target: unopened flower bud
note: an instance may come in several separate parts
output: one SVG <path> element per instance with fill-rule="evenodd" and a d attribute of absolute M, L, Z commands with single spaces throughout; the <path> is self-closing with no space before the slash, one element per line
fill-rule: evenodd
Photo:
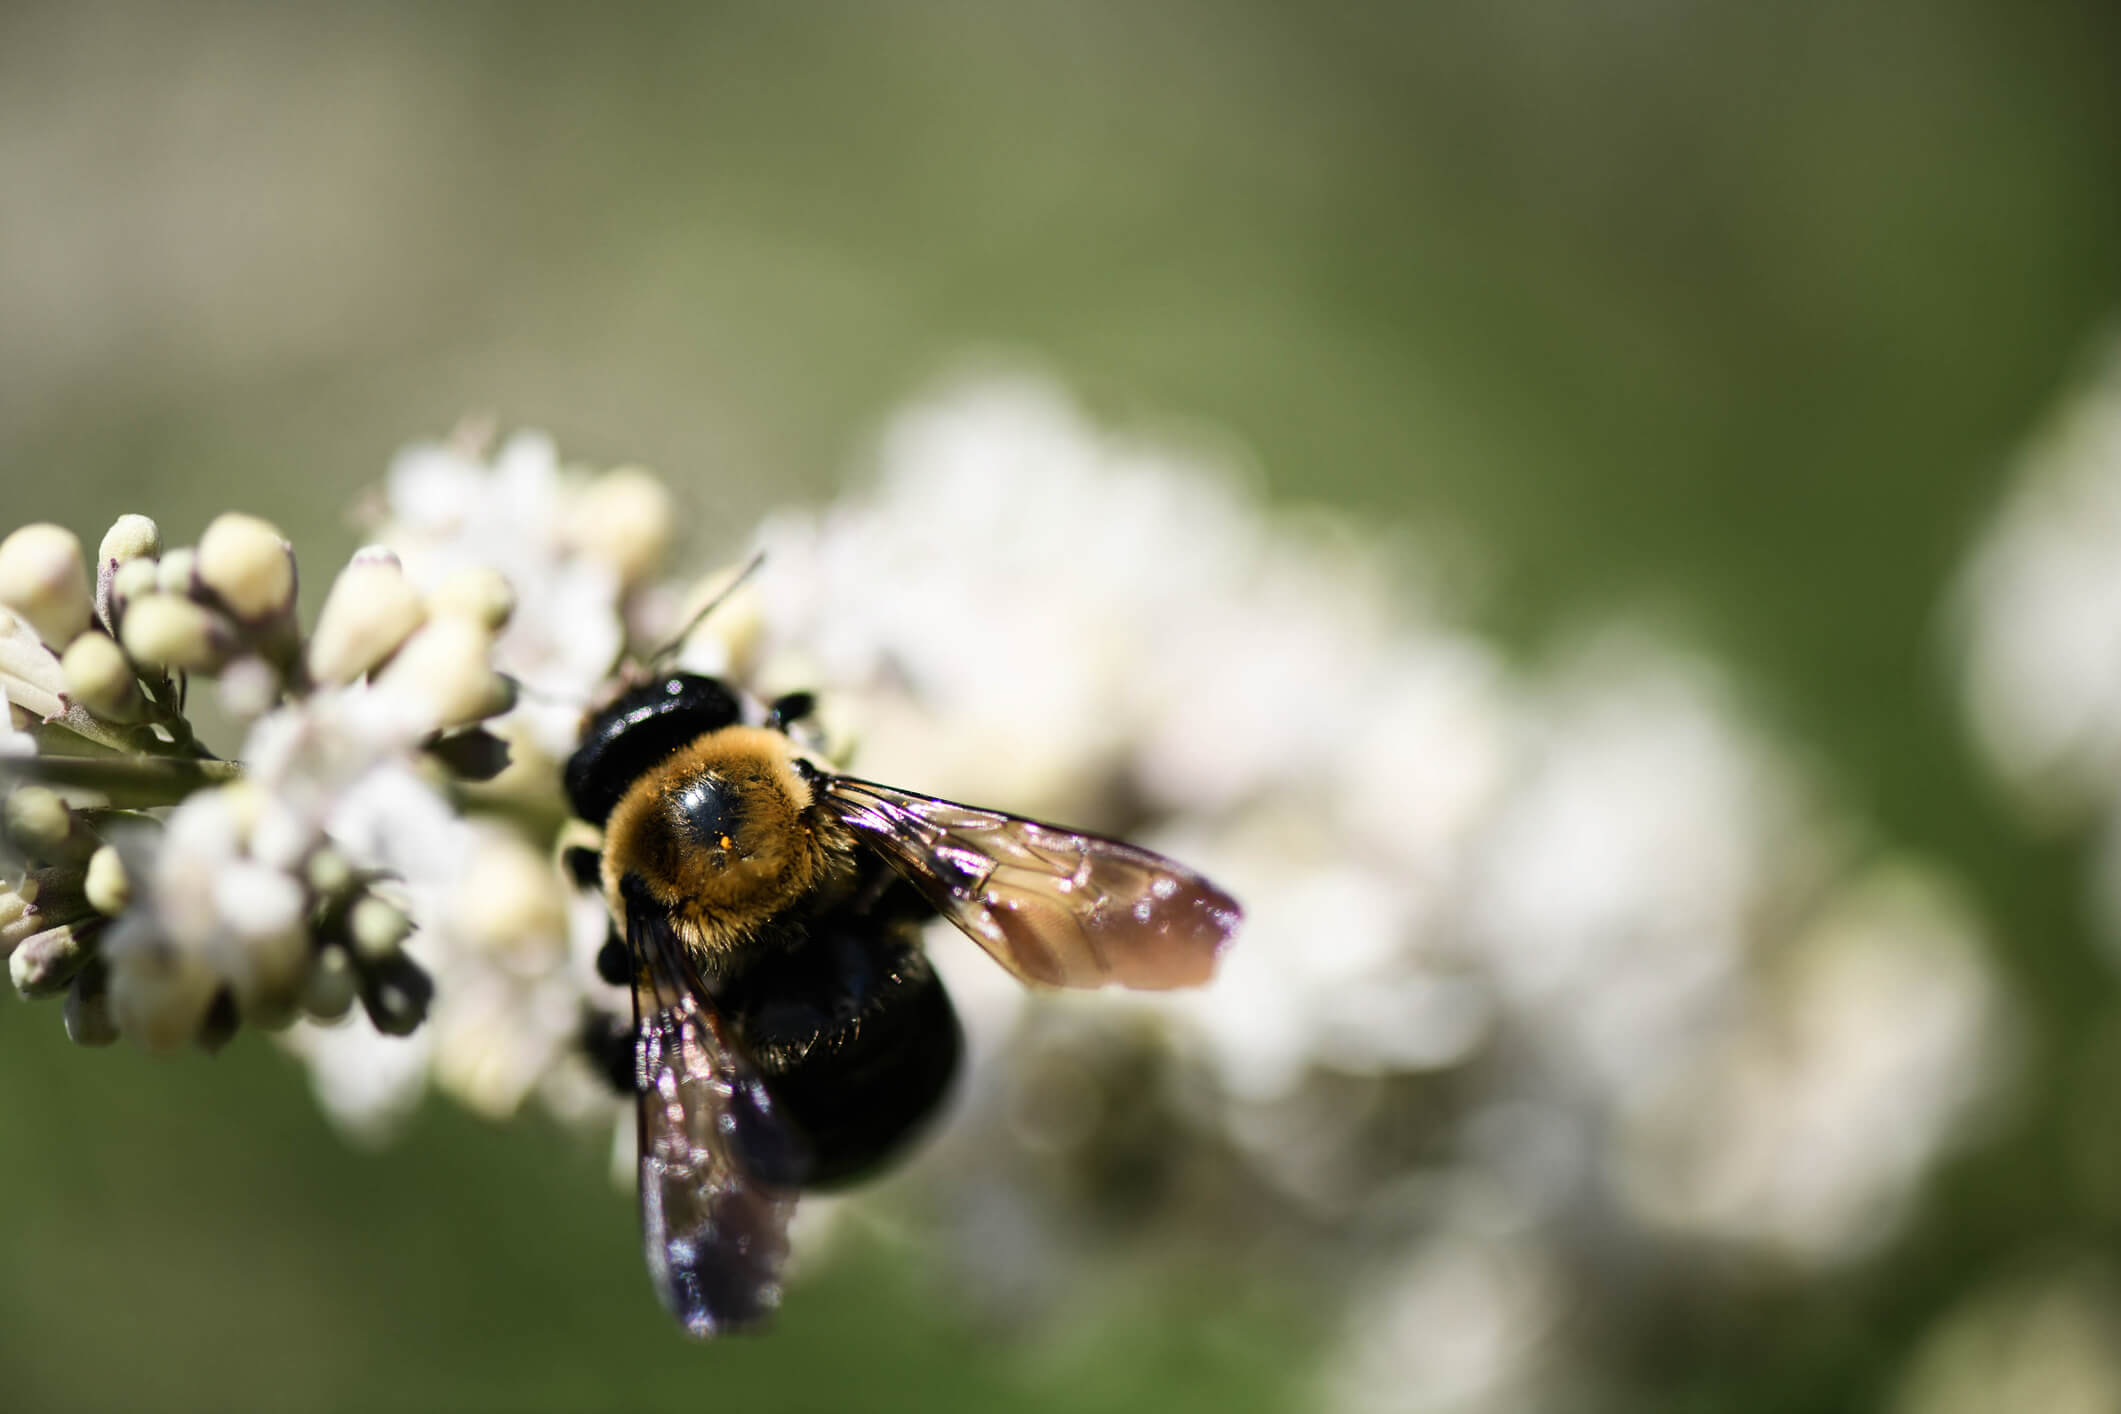
<path fill-rule="evenodd" d="M 32 897 L 26 897 L 19 886 L 0 889 L 0 950 L 4 950 L 7 945 L 4 940 L 5 930 L 13 926 L 28 913 L 33 901 Z"/>
<path fill-rule="evenodd" d="M 122 563 L 112 572 L 110 584 L 110 609 L 114 618 L 121 616 L 124 604 L 157 591 L 160 585 L 159 561 L 140 559 Z"/>
<path fill-rule="evenodd" d="M 89 859 L 84 880 L 84 895 L 90 906 L 104 916 L 115 916 L 124 911 L 131 899 L 130 881 L 118 851 L 109 844 L 96 849 Z"/>
<path fill-rule="evenodd" d="M 320 847 L 311 853 L 303 870 L 313 893 L 322 898 L 331 898 L 343 893 L 353 884 L 353 869 L 343 856 L 329 847 Z"/>
<path fill-rule="evenodd" d="M 674 512 L 669 492 L 655 475 L 637 466 L 608 471 L 591 482 L 580 495 L 572 534 L 585 552 L 613 568 L 623 584 L 637 583 L 654 571 L 669 547 Z"/>
<path fill-rule="evenodd" d="M 178 547 L 167 552 L 157 562 L 157 588 L 160 592 L 186 597 L 190 596 L 197 586 L 197 553 L 192 547 Z"/>
<path fill-rule="evenodd" d="M 106 630 L 114 630 L 116 619 L 115 579 L 119 568 L 137 561 L 152 562 L 161 552 L 161 535 L 157 524 L 145 515 L 128 514 L 118 518 L 104 536 L 99 546 L 95 571 L 95 616 Z"/>
<path fill-rule="evenodd" d="M 323 949 L 316 957 L 304 984 L 300 1000 L 302 1010 L 321 1020 L 337 1020 L 349 1012 L 357 998 L 357 980 L 352 962 L 343 948 L 335 946 Z"/>
<path fill-rule="evenodd" d="M 386 1035 L 402 1036 L 411 1034 L 425 1018 L 434 990 L 432 979 L 402 951 L 361 970 L 359 991 L 362 1003 L 376 1029 Z"/>
<path fill-rule="evenodd" d="M 111 1045 L 118 1037 L 118 1031 L 110 1012 L 107 987 L 107 974 L 101 962 L 92 961 L 72 981 L 62 1005 L 62 1018 L 68 1038 L 77 1045 L 95 1047 Z"/>
<path fill-rule="evenodd" d="M 162 549 L 162 537 L 157 523 L 148 516 L 137 514 L 127 514 L 119 516 L 99 543 L 98 561 L 122 563 L 136 559 L 160 557 Z"/>
<path fill-rule="evenodd" d="M 4 809 L 5 832 L 9 841 L 27 857 L 52 864 L 77 865 L 95 849 L 94 840 L 58 792 L 42 785 L 21 786 L 7 796 Z"/>
<path fill-rule="evenodd" d="M 134 669 L 117 642 L 104 633 L 93 629 L 78 636 L 67 647 L 61 661 L 69 696 L 93 713 L 112 722 L 127 723 L 140 720 L 143 703 Z"/>
<path fill-rule="evenodd" d="M 332 686 L 351 682 L 374 669 L 399 648 L 425 621 L 428 608 L 403 573 L 396 557 L 386 551 L 364 550 L 339 574 L 328 594 L 308 646 L 308 666 L 313 677 Z"/>
<path fill-rule="evenodd" d="M 238 513 L 224 513 L 211 522 L 197 546 L 197 571 L 199 579 L 238 619 L 255 624 L 278 616 L 292 609 L 296 591 L 296 574 L 292 548 L 276 526 L 257 517 Z"/>
<path fill-rule="evenodd" d="M 234 627 L 223 616 L 191 600 L 161 591 L 128 604 L 121 625 L 123 646 L 134 661 L 158 667 L 208 672 L 218 667 L 227 657 L 235 641 Z"/>
<path fill-rule="evenodd" d="M 364 961 L 374 962 L 395 954 L 412 931 L 409 918 L 399 909 L 382 898 L 370 895 L 358 900 L 349 912 L 347 923 L 348 932 L 357 953 Z"/>
<path fill-rule="evenodd" d="M 514 590 L 504 575 L 489 566 L 469 566 L 451 572 L 428 596 L 429 610 L 436 615 L 454 615 L 466 618 L 497 634 L 512 616 L 516 603 Z"/>
<path fill-rule="evenodd" d="M 89 625 L 94 607 L 80 541 L 72 532 L 54 524 L 38 523 L 19 528 L 0 542 L 0 602 L 16 612 L 51 647 L 58 650 Z"/>
<path fill-rule="evenodd" d="M 467 619 L 447 616 L 432 619 L 410 638 L 379 675 L 378 686 L 407 704 L 428 730 L 442 730 L 468 724 L 508 710 L 514 703 L 514 686 L 489 666 L 492 637 L 483 627 Z"/>
<path fill-rule="evenodd" d="M 58 995 L 90 959 L 95 937 L 105 925 L 102 919 L 63 923 L 32 935 L 15 948 L 9 959 L 10 977 L 18 993 L 26 999 L 39 999 Z"/>

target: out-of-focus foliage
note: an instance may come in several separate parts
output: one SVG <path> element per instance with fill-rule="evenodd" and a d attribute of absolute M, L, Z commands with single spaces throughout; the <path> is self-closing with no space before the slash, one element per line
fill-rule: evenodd
<path fill-rule="evenodd" d="M 1660 1338 L 1580 1395 L 1625 1408 L 1964 1407 L 1977 1370 L 2007 1402 L 2059 1361 L 2090 1409 L 2111 1394 L 2112 1275 L 2069 1256 L 2117 1236 L 2121 1173 L 2107 1102 L 2121 1069 L 2112 974 L 2085 920 L 2082 842 L 2030 841 L 1977 773 L 1937 649 L 1936 611 L 2018 443 L 2121 296 L 2121 107 L 2104 62 L 2121 34 L 2099 5 L 1756 6 L 915 5 L 817 10 L 493 5 L 344 10 L 8 7 L 0 16 L 0 488 L 8 516 L 92 527 L 149 508 L 183 541 L 230 504 L 266 514 L 327 565 L 353 544 L 347 502 L 402 441 L 479 408 L 546 426 L 590 461 L 646 460 L 676 483 L 692 550 L 718 551 L 791 496 L 823 497 L 881 414 L 968 347 L 1034 351 L 1121 419 L 1143 412 L 1227 430 L 1278 500 L 1331 500 L 1404 526 L 1476 601 L 1481 622 L 1521 647 L 1617 605 L 1675 622 L 1726 659 L 1757 705 L 1886 836 L 1956 873 L 2028 1015 L 2019 1104 L 1925 1190 L 1896 1246 L 1801 1289 L 1736 1269 L 1721 1298 L 1647 1311 Z M 968 1325 L 936 1254 L 878 1233 L 807 1284 L 772 1339 L 700 1349 L 678 1343 L 650 1298 L 605 1155 L 555 1133 L 430 1110 L 385 1154 L 352 1153 L 319 1120 L 294 1066 L 253 1042 L 209 1062 L 70 1052 L 44 1014 L 1 1005 L 0 1406 L 20 1409 L 482 1407 L 1271 1408 L 1296 1398 L 1329 1336 L 1317 1312 L 1227 1266 L 1004 1340 Z M 1378 1326 L 1494 1275 L 1446 1260 L 1436 1288 L 1380 1298 Z"/>

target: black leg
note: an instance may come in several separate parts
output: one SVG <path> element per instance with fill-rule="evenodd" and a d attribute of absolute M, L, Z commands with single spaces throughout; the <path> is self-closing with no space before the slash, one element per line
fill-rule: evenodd
<path fill-rule="evenodd" d="M 776 698 L 769 706 L 765 725 L 773 730 L 785 732 L 788 726 L 809 717 L 814 712 L 816 704 L 814 694 L 807 691 L 795 691 Z"/>

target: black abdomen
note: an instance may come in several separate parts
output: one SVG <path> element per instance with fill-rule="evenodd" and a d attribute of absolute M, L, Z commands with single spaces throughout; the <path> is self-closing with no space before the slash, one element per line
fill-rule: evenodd
<path fill-rule="evenodd" d="M 963 1042 L 952 1004 L 910 931 L 822 919 L 794 948 L 768 951 L 716 989 L 714 1004 L 753 1063 L 781 1114 L 803 1141 L 801 1155 L 746 1155 L 756 1178 L 786 1186 L 821 1187 L 857 1179 L 891 1158 L 938 1109 L 957 1066 Z"/>

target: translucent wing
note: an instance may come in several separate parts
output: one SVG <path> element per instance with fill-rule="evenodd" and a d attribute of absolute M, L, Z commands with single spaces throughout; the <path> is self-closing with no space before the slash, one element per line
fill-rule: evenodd
<path fill-rule="evenodd" d="M 1092 988 L 1113 982 L 1133 988 L 1170 989 L 1206 982 L 1243 915 L 1233 897 L 1170 858 L 1118 841 L 844 777 L 829 777 L 818 782 L 822 806 L 905 877 L 935 908 L 1023 980 L 1055 986 Z"/>
<path fill-rule="evenodd" d="M 662 1302 L 693 1336 L 705 1337 L 757 1323 L 777 1307 L 795 1193 L 751 1178 L 744 1157 L 790 1143 L 758 1078 L 722 1035 L 666 914 L 629 886 L 626 891 L 628 938 L 634 961 L 640 1207 L 647 1264 Z"/>

